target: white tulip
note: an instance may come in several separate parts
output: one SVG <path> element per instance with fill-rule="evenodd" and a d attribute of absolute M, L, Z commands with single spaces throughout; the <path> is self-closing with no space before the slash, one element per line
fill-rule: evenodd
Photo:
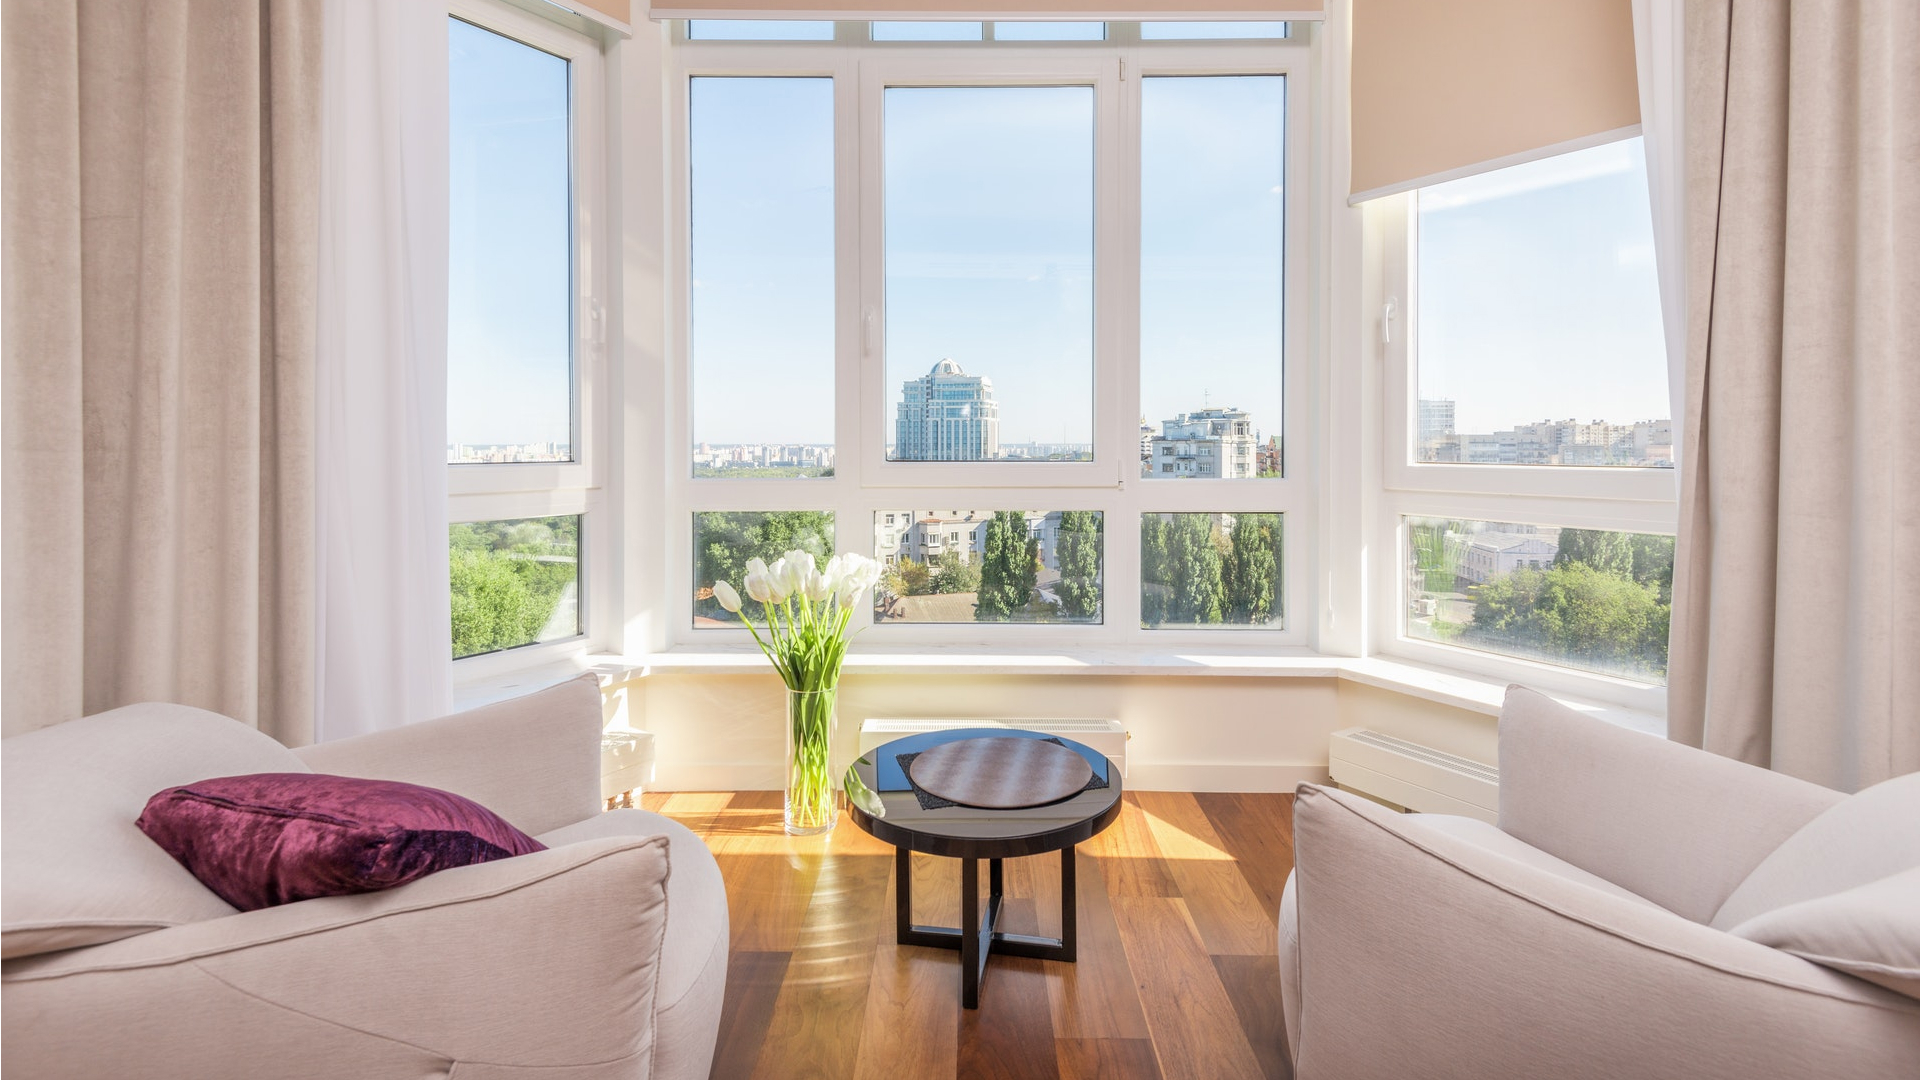
<path fill-rule="evenodd" d="M 756 574 L 763 577 L 768 576 L 769 568 L 765 561 L 756 557 L 748 560 L 745 565 L 746 572 L 750 576 Z"/>
<path fill-rule="evenodd" d="M 787 592 L 795 594 L 804 594 L 809 577 L 815 568 L 813 554 L 800 550 L 790 550 L 783 555 L 777 566 L 784 564 L 783 584 Z"/>
<path fill-rule="evenodd" d="M 834 587 L 832 582 L 826 575 L 815 569 L 808 569 L 804 590 L 804 594 L 808 600 L 816 602 L 825 601 L 833 595 Z"/>
<path fill-rule="evenodd" d="M 836 597 L 840 606 L 844 608 L 851 608 L 865 590 L 861 580 L 857 575 L 848 575 L 841 578 L 836 588 Z"/>
<path fill-rule="evenodd" d="M 748 596 L 755 601 L 763 604 L 771 602 L 771 590 L 769 586 L 769 578 L 767 574 L 750 572 L 745 579 L 744 584 Z"/>
<path fill-rule="evenodd" d="M 713 594 L 723 609 L 731 613 L 738 613 L 741 607 L 741 600 L 739 595 L 736 591 L 728 582 L 721 580 L 713 584 Z"/>
<path fill-rule="evenodd" d="M 836 587 L 841 578 L 846 574 L 851 561 L 858 558 L 858 556 L 842 554 L 837 554 L 826 562 L 824 573 L 830 584 Z"/>

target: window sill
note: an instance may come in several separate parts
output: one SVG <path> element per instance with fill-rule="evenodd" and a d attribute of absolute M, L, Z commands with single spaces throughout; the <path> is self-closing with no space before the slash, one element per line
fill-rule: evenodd
<path fill-rule="evenodd" d="M 1039 651 L 1029 649 L 865 647 L 845 658 L 845 675 L 905 675 L 1208 677 L 1334 678 L 1492 717 L 1499 715 L 1508 680 L 1383 657 L 1355 658 L 1322 655 L 1305 649 L 1154 649 L 1098 648 Z M 456 706 L 465 709 L 525 693 L 586 672 L 594 673 L 604 687 L 654 675 L 770 675 L 768 661 L 753 647 L 703 646 L 679 648 L 636 657 L 588 653 L 456 685 Z M 1664 716 L 1552 692 L 1553 699 L 1596 719 L 1664 738 Z"/>

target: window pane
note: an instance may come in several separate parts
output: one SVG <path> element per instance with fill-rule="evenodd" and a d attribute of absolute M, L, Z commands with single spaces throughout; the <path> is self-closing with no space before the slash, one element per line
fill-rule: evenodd
<path fill-rule="evenodd" d="M 871 24 L 871 39 L 877 41 L 976 41 L 982 39 L 982 24 L 977 22 L 896 21 L 880 21 Z"/>
<path fill-rule="evenodd" d="M 834 463 L 834 150 L 832 78 L 700 78 L 691 81 L 691 177 L 693 470 L 696 477 L 784 477 L 831 475 Z"/>
<path fill-rule="evenodd" d="M 1103 513 L 1090 511 L 901 510 L 874 514 L 875 556 L 885 571 L 875 597 L 875 622 L 948 623 L 981 622 L 1057 623 L 1101 623 Z"/>
<path fill-rule="evenodd" d="M 1142 82 L 1141 383 L 1141 472 L 1145 477 L 1231 479 L 1281 475 L 1285 79 L 1282 75 L 1230 77 L 1152 77 Z"/>
<path fill-rule="evenodd" d="M 1284 38 L 1288 36 L 1287 22 L 1282 21 L 1264 22 L 1146 22 L 1140 24 L 1142 40 L 1209 39 L 1239 39 Z"/>
<path fill-rule="evenodd" d="M 1142 626 L 1148 628 L 1233 627 L 1283 629 L 1283 514 L 1168 513 L 1141 516 Z"/>
<path fill-rule="evenodd" d="M 1001 41 L 1097 41 L 1105 39 L 1105 24 L 1101 22 L 997 22 L 992 25 L 995 39 Z"/>
<path fill-rule="evenodd" d="M 573 455 L 572 258 L 570 155 L 569 70 L 565 60 L 455 18 L 450 23 L 450 140 L 448 346 L 448 462 L 453 463 L 571 460 Z"/>
<path fill-rule="evenodd" d="M 1405 616 L 1406 636 L 1654 683 L 1665 683 L 1675 538 L 1669 536 L 1482 521 L 1405 518 L 1409 602 Z"/>
<path fill-rule="evenodd" d="M 713 20 L 690 20 L 688 24 L 688 37 L 694 40 L 754 40 L 831 41 L 834 36 L 834 23 L 829 21 L 775 20 L 740 20 L 717 19 Z"/>
<path fill-rule="evenodd" d="M 451 524 L 449 549 L 453 658 L 463 657 L 573 637 L 583 632 L 580 619 L 580 553 L 581 515 Z"/>
<path fill-rule="evenodd" d="M 786 511 L 702 512 L 693 514 L 694 601 L 693 624 L 696 629 L 740 627 L 742 615 L 764 623 L 762 605 L 745 597 L 745 563 L 756 557 L 770 564 L 790 550 L 808 551 L 820 562 L 834 555 L 834 516 L 830 511 Z M 739 615 L 725 611 L 712 594 L 715 581 L 727 581 L 740 595 L 744 603 Z"/>
<path fill-rule="evenodd" d="M 885 296 L 889 457 L 896 460 L 1084 460 L 1091 457 L 1093 337 L 1093 92 L 1091 87 L 970 87 L 966 88 L 888 88 L 885 97 Z"/>
<path fill-rule="evenodd" d="M 1671 467 L 1673 454 L 1665 348 L 1655 268 L 1642 139 L 1634 138 L 1426 188 L 1419 194 L 1418 420 L 1415 461 L 1505 464 Z"/>

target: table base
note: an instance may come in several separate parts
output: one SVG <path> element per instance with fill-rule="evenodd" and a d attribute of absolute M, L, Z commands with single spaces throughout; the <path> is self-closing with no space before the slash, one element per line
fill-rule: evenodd
<path fill-rule="evenodd" d="M 993 954 L 1070 962 L 1076 960 L 1076 881 L 1075 848 L 1070 845 L 1061 849 L 1061 938 L 999 932 L 995 929 L 1003 900 L 1003 859 L 990 858 L 988 903 L 983 921 L 979 903 L 979 859 L 961 858 L 961 928 L 922 926 L 912 924 L 911 852 L 906 848 L 896 848 L 896 906 L 897 940 L 899 944 L 956 950 L 961 953 L 962 1006 L 971 1010 L 978 1007 L 979 992 L 988 957 Z"/>

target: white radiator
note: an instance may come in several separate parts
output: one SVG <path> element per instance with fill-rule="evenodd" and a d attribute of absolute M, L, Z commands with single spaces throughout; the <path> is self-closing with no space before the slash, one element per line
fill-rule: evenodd
<path fill-rule="evenodd" d="M 1332 733 L 1330 749 L 1330 774 L 1336 784 L 1414 811 L 1462 815 L 1497 824 L 1499 779 L 1498 768 L 1365 728 L 1350 728 Z"/>
<path fill-rule="evenodd" d="M 1118 721 L 1091 719 L 1001 719 L 993 720 L 954 718 L 910 719 L 875 719 L 864 721 L 860 729 L 859 752 L 863 755 L 881 744 L 912 735 L 937 731 L 970 728 L 993 728 L 1035 731 L 1079 742 L 1105 755 L 1119 770 L 1122 777 L 1126 776 L 1127 733 Z"/>

